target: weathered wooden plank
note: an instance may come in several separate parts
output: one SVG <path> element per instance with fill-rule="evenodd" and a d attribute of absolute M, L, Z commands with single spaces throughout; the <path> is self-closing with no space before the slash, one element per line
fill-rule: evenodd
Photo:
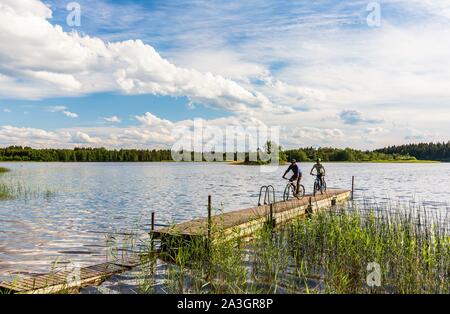
<path fill-rule="evenodd" d="M 101 272 L 97 270 L 92 269 L 85 267 L 87 268 L 82 268 L 80 271 L 80 276 L 82 279 L 86 279 L 90 277 L 95 277 L 102 273 Z"/>
<path fill-rule="evenodd" d="M 111 263 L 118 266 L 130 268 L 133 267 L 135 267 L 141 264 L 141 260 L 138 256 L 138 258 L 133 258 L 122 260 L 113 261 L 109 262 Z"/>
<path fill-rule="evenodd" d="M 15 291 L 25 291 L 30 288 L 29 287 L 29 286 L 20 282 L 18 279 L 6 284 L 9 286 L 10 290 Z M 3 287 L 3 282 L 2 285 Z"/>
<path fill-rule="evenodd" d="M 139 259 L 132 257 L 129 261 L 125 260 L 117 261 L 113 263 L 109 262 L 91 266 L 80 268 L 79 277 L 72 281 L 70 277 L 74 272 L 68 270 L 53 272 L 46 274 L 42 274 L 30 277 L 22 277 L 10 282 L 0 282 L 0 288 L 4 291 L 15 293 L 40 294 L 53 293 L 57 293 L 64 290 L 71 290 L 79 288 L 86 285 L 99 283 L 107 277 L 116 273 L 122 272 L 132 267 L 137 266 L 140 261 Z"/>
<path fill-rule="evenodd" d="M 25 286 L 32 289 L 44 287 L 45 283 L 35 278 L 31 277 L 32 278 L 21 278 L 20 280 L 20 284 L 23 286 Z"/>
<path fill-rule="evenodd" d="M 16 293 L 21 291 L 23 290 L 19 288 L 12 283 L 10 282 L 0 282 L 0 290 L 4 291 L 2 292 L 12 293 Z"/>

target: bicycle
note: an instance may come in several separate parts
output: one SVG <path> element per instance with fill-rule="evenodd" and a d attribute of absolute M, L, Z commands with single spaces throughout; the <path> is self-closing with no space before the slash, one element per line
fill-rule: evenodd
<path fill-rule="evenodd" d="M 295 194 L 296 186 L 296 184 L 288 179 L 284 178 L 286 180 L 288 180 L 288 182 L 286 186 L 284 191 L 283 198 L 284 201 L 288 201 L 291 197 L 291 195 L 293 199 L 294 197 L 300 200 L 301 199 L 305 196 L 305 188 L 304 186 L 300 184 L 299 186 L 299 190 L 297 194 Z"/>
<path fill-rule="evenodd" d="M 311 175 L 316 177 L 314 184 L 313 191 L 313 193 L 314 197 L 318 191 L 320 191 L 322 195 L 325 191 L 326 193 L 326 187 L 325 176 L 322 176 L 322 183 L 321 181 L 319 177 L 319 176 L 312 174 Z"/>

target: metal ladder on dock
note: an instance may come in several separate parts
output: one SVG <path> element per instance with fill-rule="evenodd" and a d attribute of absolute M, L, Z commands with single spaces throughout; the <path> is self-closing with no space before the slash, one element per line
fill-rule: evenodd
<path fill-rule="evenodd" d="M 258 202 L 258 206 L 261 206 L 261 199 L 263 192 L 264 194 L 264 203 L 262 204 L 266 205 L 275 204 L 276 200 L 275 195 L 275 190 L 273 186 L 272 185 L 269 185 L 265 186 L 261 186 L 259 194 Z M 272 193 L 272 201 L 270 198 L 271 191 Z"/>
<path fill-rule="evenodd" d="M 275 191 L 273 185 L 268 185 L 266 186 L 261 186 L 258 201 L 258 206 L 261 206 L 261 199 L 263 192 L 264 194 L 264 205 L 269 205 L 269 211 L 270 212 L 266 213 L 267 218 L 267 222 L 270 226 L 274 226 L 275 222 L 273 218 L 273 213 L 276 202 Z M 271 196 L 272 193 L 272 198 Z"/>

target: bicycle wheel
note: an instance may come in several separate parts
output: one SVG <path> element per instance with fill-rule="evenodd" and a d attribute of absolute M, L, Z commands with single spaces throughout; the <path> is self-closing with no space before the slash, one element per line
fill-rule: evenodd
<path fill-rule="evenodd" d="M 319 190 L 319 185 L 317 181 L 315 181 L 314 184 L 313 191 L 313 195 L 315 196 L 317 191 Z"/>
<path fill-rule="evenodd" d="M 283 195 L 283 200 L 286 201 L 289 199 L 289 185 L 290 184 L 286 185 Z"/>
<path fill-rule="evenodd" d="M 284 201 L 288 201 L 291 197 L 292 196 L 294 195 L 294 190 L 292 184 L 290 184 L 290 183 L 286 185 L 286 188 L 285 188 L 283 197 Z"/>
<path fill-rule="evenodd" d="M 324 179 L 322 189 L 325 193 L 327 189 L 327 188 L 325 180 Z"/>
<path fill-rule="evenodd" d="M 300 184 L 298 193 L 296 197 L 299 199 L 303 199 L 305 195 L 305 188 L 302 184 L 301 186 Z"/>

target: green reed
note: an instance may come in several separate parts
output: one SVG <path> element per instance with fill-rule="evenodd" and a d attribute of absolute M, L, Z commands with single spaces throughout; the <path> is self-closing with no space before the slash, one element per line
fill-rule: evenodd
<path fill-rule="evenodd" d="M 52 198 L 56 193 L 48 189 L 32 188 L 28 186 L 21 182 L 16 182 L 10 181 L 6 182 L 4 180 L 0 182 L 0 200 L 17 199 L 17 198 L 26 199 L 37 198 L 41 197 L 46 198 Z"/>
<path fill-rule="evenodd" d="M 382 212 L 342 210 L 338 212 L 319 212 L 310 219 L 296 220 L 293 226 L 275 236 L 279 237 L 283 234 L 288 237 L 288 248 L 295 264 L 305 264 L 309 275 L 322 274 L 323 292 L 334 293 L 448 293 L 450 288 L 450 237 L 447 230 L 438 222 L 429 220 L 425 217 L 418 223 L 409 210 L 391 215 L 391 211 Z M 370 263 L 377 263 L 380 267 L 380 286 L 368 286 L 367 279 L 371 272 L 367 270 Z"/>
<path fill-rule="evenodd" d="M 332 211 L 317 212 L 308 218 L 298 218 L 288 225 L 275 230 L 268 225 L 254 234 L 250 242 L 227 240 L 225 231 L 213 226 L 214 242 L 201 237 L 188 238 L 172 237 L 165 240 L 167 250 L 158 257 L 168 263 L 165 279 L 165 292 L 170 293 L 437 293 L 450 293 L 450 236 L 442 221 L 432 220 L 426 212 L 417 212 L 415 208 L 408 208 L 394 212 L 392 208 L 381 210 L 360 210 L 350 207 Z M 143 292 L 151 292 L 149 278 L 142 275 L 141 282 Z M 369 280 L 375 274 L 380 280 L 374 284 Z M 372 265 L 380 265 L 379 274 L 377 269 Z M 154 263 L 157 255 L 153 255 Z"/>
<path fill-rule="evenodd" d="M 11 198 L 11 192 L 8 186 L 0 182 L 0 200 L 2 200 L 6 199 Z M 0 174 L 4 173 L 9 172 L 9 169 L 2 167 L 0 167 Z"/>
<path fill-rule="evenodd" d="M 47 188 L 43 189 L 39 187 L 32 188 L 14 178 L 14 175 L 0 176 L 0 200 L 5 200 L 21 198 L 22 199 L 28 199 L 41 197 L 46 198 L 52 198 L 56 193 Z M 0 174 L 4 174 L 11 171 L 9 169 L 0 167 Z"/>

